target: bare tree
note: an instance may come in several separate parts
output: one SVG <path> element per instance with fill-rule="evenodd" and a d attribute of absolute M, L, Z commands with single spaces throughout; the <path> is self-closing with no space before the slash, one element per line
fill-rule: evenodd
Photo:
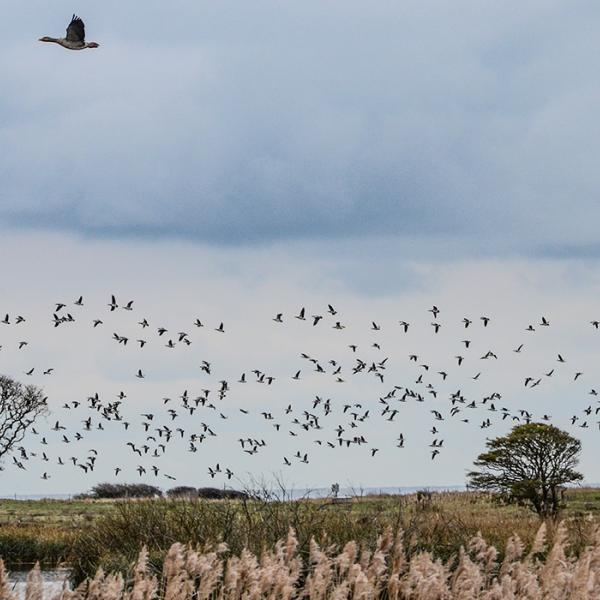
<path fill-rule="evenodd" d="M 11 452 L 17 443 L 22 441 L 29 426 L 35 422 L 36 418 L 47 411 L 47 399 L 40 388 L 33 385 L 24 385 L 7 376 L 0 375 L 0 459 Z"/>

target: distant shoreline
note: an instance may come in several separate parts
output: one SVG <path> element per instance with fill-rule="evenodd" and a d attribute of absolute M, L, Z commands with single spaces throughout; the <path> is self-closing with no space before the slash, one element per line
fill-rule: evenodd
<path fill-rule="evenodd" d="M 350 496 L 373 495 L 381 494 L 384 495 L 403 495 L 415 493 L 420 490 L 427 490 L 436 492 L 453 491 L 466 491 L 466 485 L 449 485 L 447 486 L 392 486 L 370 487 L 340 487 L 339 496 Z M 310 497 L 315 498 L 326 497 L 332 494 L 330 488 L 301 488 L 286 490 L 284 493 L 276 489 L 272 490 L 274 495 L 282 495 L 295 498 Z M 69 500 L 74 498 L 79 493 L 64 494 L 9 494 L 1 493 L 0 499 L 9 500 Z"/>
<path fill-rule="evenodd" d="M 370 487 L 341 487 L 338 496 L 394 495 L 404 495 L 413 494 L 420 490 L 425 490 L 433 492 L 452 492 L 467 491 L 467 487 L 463 485 L 424 486 L 392 486 Z M 302 488 L 287 490 L 283 493 L 279 490 L 273 489 L 274 495 L 280 495 L 290 498 L 314 498 L 327 497 L 331 495 L 331 488 Z M 47 494 L 12 494 L 0 493 L 0 499 L 7 500 L 71 500 L 79 493 Z M 600 483 L 585 483 L 572 487 L 591 488 L 600 488 Z"/>

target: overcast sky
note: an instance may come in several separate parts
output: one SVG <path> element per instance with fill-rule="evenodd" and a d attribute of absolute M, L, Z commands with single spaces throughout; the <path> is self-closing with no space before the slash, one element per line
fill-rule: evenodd
<path fill-rule="evenodd" d="M 0 312 L 27 316 L 23 329 L 0 329 L 0 372 L 26 379 L 23 371 L 37 367 L 31 381 L 48 391 L 54 419 L 81 421 L 60 406 L 98 391 L 111 398 L 125 387 L 134 399 L 122 409 L 138 415 L 137 400 L 161 411 L 162 396 L 200 389 L 254 368 L 273 371 L 278 379 L 267 393 L 259 384 L 236 388 L 215 449 L 190 454 L 182 443 L 162 458 L 161 470 L 174 472 L 180 483 L 223 484 L 206 476 L 217 455 L 241 477 L 283 473 L 295 485 L 425 485 L 459 484 L 487 436 L 508 430 L 510 422 L 495 419 L 493 428 L 480 430 L 485 410 L 465 424 L 446 415 L 443 452 L 431 462 L 431 405 L 403 405 L 395 423 L 375 416 L 364 425 L 367 447 L 327 453 L 314 442 L 320 431 L 296 438 L 272 436 L 272 424 L 238 413 L 244 402 L 276 412 L 294 400 L 302 413 L 316 393 L 330 397 L 340 409 L 351 398 L 379 414 L 383 392 L 376 380 L 353 378 L 330 388 L 317 378 L 290 381 L 302 351 L 353 365 L 347 343 L 362 342 L 365 358 L 373 358 L 371 320 L 385 322 L 381 355 L 390 356 L 389 383 L 410 387 L 419 374 L 406 362 L 413 347 L 442 369 L 450 369 L 463 336 L 459 319 L 492 313 L 490 330 L 477 322 L 481 353 L 497 348 L 500 356 L 484 385 L 471 391 L 477 401 L 497 389 L 509 407 L 548 415 L 584 440 L 583 469 L 588 482 L 600 481 L 593 457 L 600 449 L 597 417 L 591 412 L 588 429 L 571 426 L 570 417 L 598 404 L 592 396 L 599 340 L 589 322 L 600 316 L 598 122 L 600 83 L 598 77 L 600 6 L 593 2 L 452 2 L 248 2 L 151 1 L 134 5 L 108 0 L 97 6 L 57 2 L 4 3 L 0 20 L 0 241 L 2 271 Z M 75 492 L 111 477 L 111 468 L 122 459 L 126 480 L 137 480 L 136 457 L 128 455 L 122 430 L 114 428 L 91 439 L 104 456 L 93 474 L 31 459 L 25 472 L 4 461 L 3 486 L 18 493 Z M 157 339 L 143 356 L 110 340 L 115 326 L 137 337 L 136 323 L 143 315 L 154 325 L 193 332 L 194 344 L 169 351 Z M 85 20 L 88 40 L 100 42 L 100 49 L 74 53 L 36 40 L 43 35 L 62 36 L 73 11 Z M 87 301 L 69 332 L 51 327 L 52 303 L 75 300 L 82 293 Z M 325 320 L 310 332 L 292 317 L 304 304 L 310 314 L 323 314 L 334 303 L 348 328 L 339 333 Z M 435 379 L 445 411 L 449 393 L 474 386 L 478 355 L 466 372 L 455 372 L 444 387 Z M 565 348 L 570 349 L 568 366 L 525 396 L 521 377 L 549 371 Z M 512 351 L 543 314 L 552 322 L 517 366 Z M 47 452 L 53 457 L 85 456 L 87 439 L 67 448 L 52 431 Z M 244 434 L 271 439 L 265 452 L 244 456 L 235 440 Z M 136 312 L 106 315 L 110 293 L 135 301 Z M 227 336 L 192 329 L 195 318 L 228 325 Z M 200 361 L 214 358 L 221 374 L 208 384 L 197 371 Z M 315 460 L 285 469 L 283 457 L 310 448 Z M 439 304 L 444 328 L 434 339 L 427 308 Z M 400 337 L 399 319 L 416 323 L 408 338 Z M 394 440 L 402 431 L 414 450 L 395 449 Z M 271 320 L 276 312 L 284 312 L 287 323 L 280 329 Z M 133 377 L 140 366 L 149 371 L 143 383 Z M 105 319 L 105 329 L 90 328 L 94 317 Z M 30 345 L 18 353 L 15 345 L 23 335 Z M 37 374 L 50 366 L 57 370 L 49 378 Z M 572 376 L 584 370 L 574 390 Z M 24 446 L 44 451 L 28 438 Z M 381 451 L 370 461 L 371 447 Z"/>

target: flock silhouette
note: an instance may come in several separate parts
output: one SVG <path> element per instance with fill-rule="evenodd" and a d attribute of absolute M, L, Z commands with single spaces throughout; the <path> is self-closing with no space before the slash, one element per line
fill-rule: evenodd
<path fill-rule="evenodd" d="M 80 414 L 77 427 L 65 424 L 73 421 L 54 414 L 46 430 L 37 421 L 25 440 L 35 438 L 41 448 L 23 441 L 6 465 L 25 470 L 39 467 L 41 480 L 50 480 L 59 468 L 70 466 L 85 474 L 92 474 L 102 458 L 97 449 L 87 447 L 89 432 L 119 431 L 125 453 L 120 464 L 110 465 L 115 477 L 134 476 L 176 481 L 176 477 L 162 468 L 160 459 L 168 454 L 175 440 L 184 443 L 191 454 L 199 453 L 206 441 L 219 436 L 221 420 L 236 420 L 235 429 L 241 433 L 238 451 L 252 456 L 269 448 L 271 435 L 290 436 L 298 449 L 274 459 L 281 468 L 310 463 L 314 445 L 331 449 L 361 448 L 374 461 L 391 448 L 404 449 L 409 436 L 423 443 L 422 437 L 398 430 L 391 445 L 379 437 L 375 443 L 363 432 L 365 422 L 381 420 L 402 426 L 402 411 L 407 402 L 420 403 L 431 420 L 427 443 L 433 462 L 447 447 L 442 429 L 446 421 L 455 420 L 487 429 L 500 422 L 521 423 L 535 420 L 550 421 L 552 416 L 522 408 L 513 411 L 502 405 L 503 395 L 496 390 L 472 399 L 461 392 L 465 381 L 478 382 L 485 374 L 485 365 L 502 359 L 497 350 L 478 351 L 469 334 L 477 327 L 487 336 L 492 328 L 493 318 L 483 315 L 476 318 L 464 317 L 459 325 L 462 335 L 455 341 L 461 352 L 451 357 L 453 369 L 438 369 L 420 353 L 406 352 L 397 357 L 385 353 L 378 335 L 385 326 L 374 320 L 364 327 L 374 339 L 369 347 L 354 343 L 342 345 L 345 359 L 321 358 L 306 352 L 298 352 L 298 365 L 287 374 L 249 368 L 234 379 L 217 379 L 212 360 L 198 359 L 198 377 L 204 387 L 198 395 L 186 389 L 161 399 L 156 408 L 140 410 L 135 419 L 123 415 L 129 395 L 121 389 L 111 400 L 96 392 L 76 400 L 65 402 L 59 410 Z M 198 318 L 188 319 L 188 327 L 169 329 L 138 313 L 136 301 L 110 295 L 103 315 L 88 315 L 84 297 L 54 304 L 48 318 L 54 329 L 78 326 L 90 328 L 129 352 L 137 352 L 141 362 L 148 344 L 167 353 L 181 347 L 193 349 L 199 335 L 227 336 L 229 330 L 223 322 L 206 323 Z M 225 401 L 232 392 L 243 396 L 246 386 L 261 385 L 272 390 L 285 381 L 294 386 L 313 373 L 344 389 L 358 377 L 369 378 L 377 392 L 360 402 L 345 400 L 345 391 L 335 398 L 316 393 L 301 408 L 286 400 L 284 387 L 277 408 L 250 405 L 235 408 Z M 284 328 L 300 320 L 305 328 L 324 328 L 333 336 L 350 325 L 331 303 L 315 314 L 303 308 L 274 314 L 264 327 Z M 546 371 L 524 377 L 522 388 L 530 391 L 560 373 L 576 383 L 585 373 L 571 368 L 566 356 L 560 352 Z M 600 406 L 590 405 L 570 417 L 570 424 L 584 429 L 599 425 Z M 412 365 L 420 374 L 408 382 L 388 381 L 387 370 L 392 361 Z M 236 476 L 233 469 L 215 458 L 206 468 L 205 476 L 226 483 Z M 440 308 L 422 309 L 434 343 L 445 324 Z M 18 378 L 54 377 L 56 368 L 33 365 L 20 374 L 8 373 Z M 114 312 L 131 315 L 129 326 L 136 333 L 121 333 L 110 326 Z M 0 328 L 18 328 L 29 321 L 26 315 L 6 313 L 0 321 Z M 153 372 L 142 365 L 129 375 L 132 382 L 143 379 L 150 395 Z M 522 328 L 523 335 L 534 335 L 538 329 L 552 327 L 548 318 L 544 316 Z M 22 338 L 14 347 L 0 346 L 1 352 L 25 352 L 36 341 Z M 415 324 L 400 319 L 390 326 L 401 340 Z M 50 440 L 64 445 L 66 451 L 51 455 L 46 449 Z M 244 420 L 252 416 L 265 425 L 249 432 Z M 514 355 L 525 356 L 528 344 L 526 340 L 513 346 Z M 456 384 L 456 390 L 446 395 L 440 385 Z M 587 325 L 593 331 L 598 330 L 598 320 Z M 599 394 L 593 386 L 588 393 L 593 398 Z"/>
<path fill-rule="evenodd" d="M 175 480 L 174 476 L 160 467 L 160 459 L 167 455 L 175 440 L 184 440 L 190 453 L 197 453 L 206 441 L 219 435 L 219 420 L 240 419 L 238 431 L 249 431 L 242 421 L 252 416 L 260 418 L 269 434 L 261 429 L 238 438 L 239 451 L 252 456 L 269 447 L 270 434 L 288 436 L 297 441 L 297 451 L 276 458 L 281 467 L 310 463 L 313 444 L 332 449 L 361 448 L 376 461 L 384 450 L 381 438 L 374 443 L 364 434 L 364 423 L 378 419 L 400 424 L 403 405 L 409 402 L 423 403 L 431 418 L 430 439 L 425 442 L 434 461 L 446 448 L 442 430 L 445 421 L 456 420 L 488 430 L 496 422 L 528 422 L 536 419 L 551 421 L 550 415 L 522 408 L 512 410 L 504 406 L 502 394 L 497 391 L 486 392 L 474 399 L 462 392 L 465 381 L 479 382 L 485 375 L 485 365 L 504 358 L 492 348 L 479 353 L 469 334 L 477 327 L 489 332 L 494 320 L 489 315 L 464 316 L 460 323 L 464 335 L 457 342 L 458 353 L 452 355 L 453 371 L 446 367 L 438 368 L 418 351 L 390 357 L 379 339 L 374 339 L 369 347 L 356 343 L 344 346 L 344 360 L 299 352 L 297 366 L 289 373 L 274 373 L 250 367 L 234 379 L 213 380 L 214 366 L 211 360 L 199 359 L 198 373 L 206 387 L 198 394 L 183 390 L 163 399 L 160 410 L 140 411 L 136 420 L 126 417 L 123 410 L 129 396 L 123 390 L 110 400 L 96 392 L 81 399 L 64 402 L 61 410 L 80 413 L 79 427 L 73 429 L 59 416 L 46 432 L 37 424 L 29 431 L 43 447 L 56 438 L 70 450 L 56 455 L 23 446 L 18 447 L 9 464 L 18 469 L 31 469 L 33 464 L 42 463 L 41 479 L 49 480 L 57 469 L 70 465 L 89 476 L 102 458 L 94 447 L 80 452 L 90 432 L 120 429 L 123 433 L 123 444 L 133 461 L 124 459 L 122 464 L 112 466 L 115 477 L 133 474 Z M 170 330 L 137 313 L 136 301 L 110 295 L 102 315 L 85 315 L 86 303 L 83 296 L 53 305 L 50 319 L 54 328 L 70 327 L 77 323 L 100 331 L 129 352 L 141 352 L 151 344 L 169 352 L 181 347 L 193 348 L 199 331 L 227 337 L 229 328 L 223 322 L 205 323 L 199 318 L 190 319 L 182 328 Z M 359 377 L 371 378 L 378 391 L 361 402 L 315 395 L 306 407 L 295 406 L 284 399 L 279 408 L 266 410 L 250 406 L 233 410 L 224 401 L 234 390 L 237 394 L 247 385 L 262 385 L 272 389 L 286 380 L 296 386 L 308 373 L 329 378 L 332 383 L 349 386 Z M 335 336 L 350 325 L 331 303 L 315 313 L 303 307 L 274 313 L 269 326 L 286 328 L 291 322 L 300 322 L 308 328 L 326 328 Z M 74 14 L 63 38 L 43 37 L 39 41 L 53 43 L 70 50 L 99 48 L 98 42 L 86 42 L 84 22 Z M 564 354 L 559 353 L 545 372 L 528 374 L 523 381 L 523 389 L 534 389 L 571 366 Z M 387 375 L 391 361 L 408 363 L 420 369 L 418 376 L 408 381 L 390 381 Z M 434 340 L 446 326 L 441 308 L 435 306 L 423 309 L 423 316 Z M 597 418 L 600 408 L 590 405 L 570 417 L 570 424 L 584 429 L 600 424 Z M 118 311 L 131 314 L 137 333 L 132 335 L 111 329 L 110 316 Z M 394 327 L 399 336 L 407 335 L 415 324 L 401 319 L 390 325 L 372 320 L 366 328 L 375 337 L 385 328 Z M 216 461 L 207 467 L 206 476 L 230 481 L 235 475 L 231 468 Z M 55 367 L 32 365 L 21 373 L 26 378 L 51 377 L 56 373 Z M 153 373 L 142 364 L 131 373 L 131 381 L 151 386 Z M 523 334 L 529 335 L 552 325 L 545 315 L 523 327 Z M 0 327 L 19 327 L 29 319 L 21 314 L 4 314 Z M 3 352 L 26 352 L 34 341 L 22 339 L 12 348 L 0 346 Z M 396 431 L 393 448 L 405 449 L 409 432 Z M 525 356 L 528 342 L 518 340 L 513 349 L 515 355 Z M 580 369 L 568 373 L 574 383 L 585 376 Z M 441 385 L 456 384 L 455 390 L 447 395 Z M 592 330 L 600 329 L 600 321 L 592 320 L 589 324 Z M 594 398 L 599 393 L 592 387 L 588 394 Z M 19 379 L 21 374 L 9 373 Z"/>

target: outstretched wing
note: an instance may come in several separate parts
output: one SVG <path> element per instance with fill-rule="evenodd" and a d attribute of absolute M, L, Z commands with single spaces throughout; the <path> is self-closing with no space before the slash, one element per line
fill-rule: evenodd
<path fill-rule="evenodd" d="M 67 26 L 66 37 L 67 41 L 74 42 L 84 42 L 85 38 L 85 29 L 84 22 L 80 18 L 75 15 L 73 15 L 70 23 L 68 27 Z"/>

